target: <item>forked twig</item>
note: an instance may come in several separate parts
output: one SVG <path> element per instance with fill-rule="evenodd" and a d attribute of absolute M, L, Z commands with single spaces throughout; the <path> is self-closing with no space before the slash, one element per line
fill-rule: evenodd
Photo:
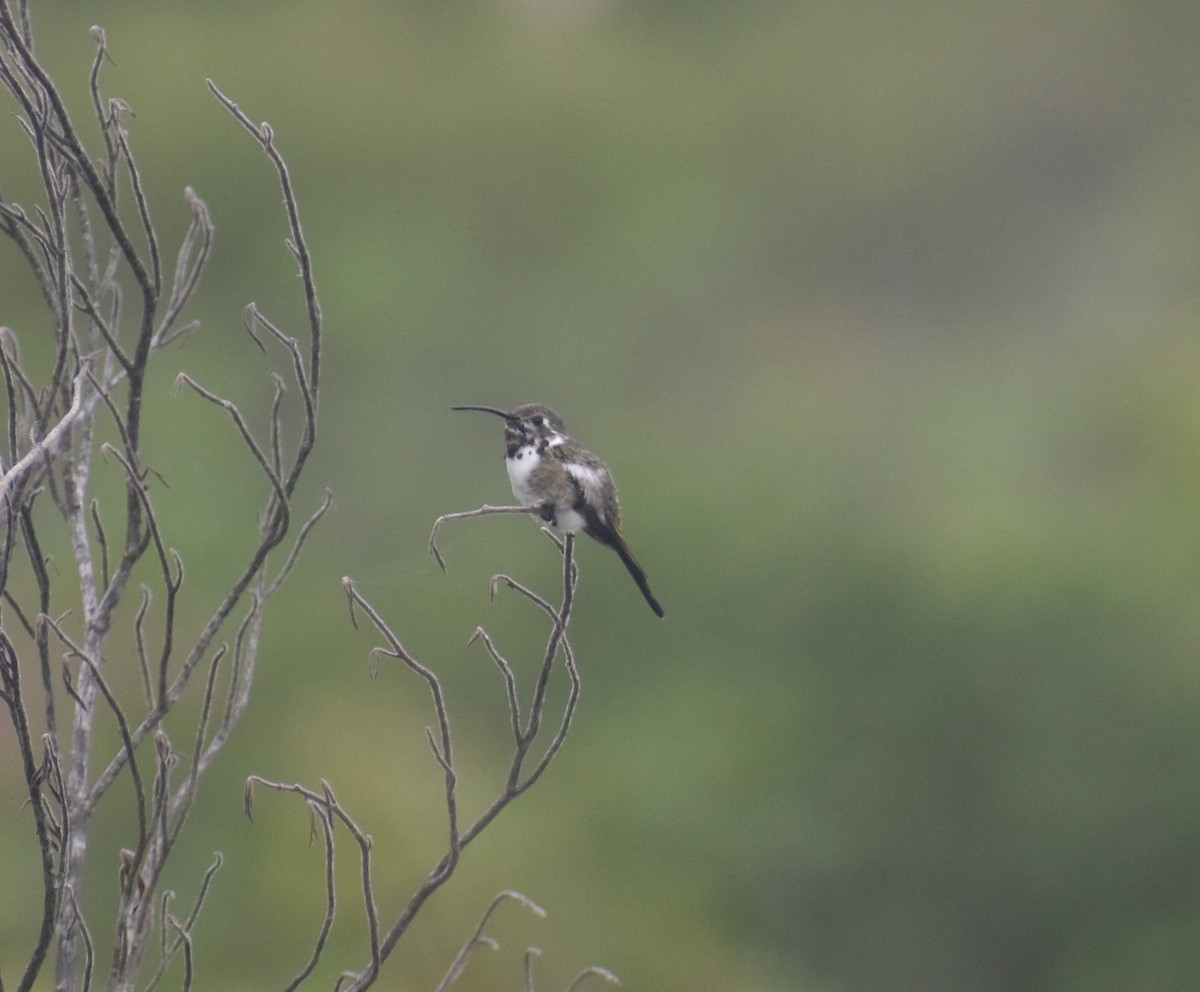
<path fill-rule="evenodd" d="M 360 852 L 361 890 L 367 921 L 371 961 L 365 972 L 359 978 L 369 985 L 378 973 L 382 960 L 380 949 L 378 918 L 373 889 L 371 860 L 372 840 L 338 802 L 328 782 L 322 781 L 322 793 L 317 793 L 301 785 L 276 782 L 254 775 L 247 779 L 244 794 L 244 807 L 247 817 L 253 821 L 254 790 L 257 785 L 278 792 L 295 794 L 303 798 L 312 811 L 318 811 L 326 841 L 326 916 L 309 963 L 295 978 L 289 988 L 295 988 L 315 967 L 324 949 L 328 931 L 328 922 L 335 905 L 335 895 L 333 885 L 333 867 L 334 849 L 331 832 L 327 832 L 326 822 L 331 826 L 335 818 L 350 832 Z"/>
<path fill-rule="evenodd" d="M 428 731 L 432 750 L 445 775 L 445 797 L 450 833 L 446 852 L 421 883 L 382 940 L 379 959 L 386 960 L 427 899 L 451 876 L 463 851 L 502 811 L 540 777 L 563 744 L 578 700 L 580 681 L 566 631 L 573 605 L 578 573 L 573 554 L 574 538 L 569 534 L 562 541 L 554 540 L 563 557 L 563 598 L 558 608 L 508 576 L 496 576 L 489 585 L 493 595 L 502 583 L 525 596 L 545 611 L 552 625 L 525 721 L 522 714 L 516 672 L 487 632 L 478 627 L 470 640 L 480 640 L 503 677 L 514 743 L 508 774 L 503 789 L 466 829 L 458 829 L 458 804 L 450 727 L 443 690 L 435 673 L 408 652 L 378 611 L 347 578 L 342 580 L 354 626 L 360 610 L 388 643 L 371 651 L 373 657 L 397 657 L 426 681 L 432 695 L 439 733 Z M 524 769 L 531 749 L 539 735 L 547 699 L 547 689 L 551 671 L 560 654 L 568 673 L 571 687 L 557 731 L 533 770 L 526 773 Z M 444 522 L 498 513 L 537 513 L 537 507 L 483 507 L 475 511 L 445 515 L 436 520 L 430 540 L 430 551 L 441 562 L 436 545 L 437 532 Z M 357 974 L 347 973 L 347 992 L 360 992 L 374 981 L 375 968 Z M 460 974 L 465 958 L 452 967 L 441 988 L 445 987 Z M 469 954 L 473 941 L 463 951 Z"/>
<path fill-rule="evenodd" d="M 326 911 L 315 944 L 308 961 L 284 988 L 284 992 L 293 992 L 315 969 L 319 961 L 332 927 L 336 912 L 335 859 L 333 828 L 333 814 L 330 808 L 331 793 L 326 788 L 326 801 L 322 803 L 310 801 L 309 806 L 321 828 L 324 841 L 326 872 Z"/>
<path fill-rule="evenodd" d="M 453 764 L 453 746 L 449 716 L 441 683 L 433 671 L 419 661 L 408 651 L 375 608 L 362 596 L 349 578 L 343 578 L 343 584 L 352 618 L 356 606 L 364 612 L 388 643 L 388 647 L 377 647 L 371 652 L 374 657 L 390 657 L 401 661 L 412 671 L 425 681 L 430 691 L 438 725 L 438 738 L 434 738 L 432 731 L 428 732 L 429 742 L 436 759 L 443 770 L 449 830 L 448 852 L 434 874 L 448 876 L 452 872 L 460 850 L 456 785 L 457 779 Z"/>
<path fill-rule="evenodd" d="M 492 916 L 504 902 L 513 901 L 522 905 L 542 919 L 546 916 L 545 910 L 520 893 L 512 890 L 504 890 L 495 897 L 484 912 L 471 936 L 459 951 L 450 966 L 446 974 L 436 987 L 435 992 L 445 992 L 463 973 L 473 953 L 478 947 L 485 946 L 498 950 L 499 944 L 495 939 L 485 935 L 484 931 Z"/>
<path fill-rule="evenodd" d="M 154 992 L 164 975 L 173 957 L 185 943 L 190 955 L 191 933 L 209 891 L 213 878 L 223 865 L 223 856 L 217 851 L 213 861 L 203 875 L 198 892 L 187 918 L 181 923 L 165 911 L 173 894 L 169 891 L 163 894 L 163 904 L 160 914 L 160 947 L 158 967 L 145 988 L 144 992 Z M 167 922 L 175 932 L 175 941 L 168 941 Z"/>
<path fill-rule="evenodd" d="M 261 467 L 273 489 L 283 516 L 278 526 L 280 530 L 287 530 L 288 500 L 283 483 L 278 476 L 271 461 L 263 451 L 237 405 L 202 386 L 188 374 L 181 372 L 176 379 L 174 388 L 176 393 L 182 385 L 186 385 L 203 398 L 225 411 L 233 421 L 245 444 Z"/>

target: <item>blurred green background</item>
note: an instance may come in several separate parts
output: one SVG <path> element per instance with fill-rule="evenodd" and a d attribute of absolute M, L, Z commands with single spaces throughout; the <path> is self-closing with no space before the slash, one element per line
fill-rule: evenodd
<path fill-rule="evenodd" d="M 1200 965 L 1200 614 L 1197 610 L 1200 465 L 1200 7 L 1191 2 L 601 2 L 97 3 L 33 3 L 40 49 L 85 121 L 91 23 L 105 26 L 116 65 L 105 68 L 105 91 L 134 107 L 133 143 L 168 246 L 187 223 L 182 188 L 192 184 L 213 210 L 218 242 L 194 315 L 204 327 L 159 362 L 147 456 L 172 487 L 155 491 L 169 538 L 188 564 L 187 629 L 202 624 L 253 531 L 262 486 L 220 411 L 168 389 L 180 369 L 263 415 L 270 366 L 239 327 L 246 301 L 299 331 L 302 312 L 275 181 L 256 148 L 204 89 L 206 76 L 276 132 L 295 179 L 328 323 L 321 435 L 301 507 L 331 487 L 337 502 L 268 623 L 252 710 L 209 780 L 169 883 L 187 903 L 215 849 L 226 857 L 195 938 L 200 988 L 275 988 L 305 960 L 322 913 L 320 855 L 298 803 L 260 794 L 255 825 L 241 817 L 241 784 L 249 773 L 314 785 L 324 776 L 374 839 L 379 902 L 387 920 L 436 859 L 445 830 L 424 685 L 392 665 L 369 678 L 370 635 L 349 626 L 338 581 L 351 574 L 450 693 L 466 813 L 480 809 L 501 779 L 507 735 L 501 683 L 469 632 L 484 623 L 527 678 L 545 633 L 515 598 L 487 602 L 487 577 L 499 569 L 553 591 L 556 559 L 527 520 L 471 521 L 445 533 L 446 577 L 424 552 L 436 515 L 507 499 L 498 423 L 450 404 L 546 402 L 611 465 L 622 489 L 627 534 L 668 614 L 653 618 L 614 556 L 587 543 L 573 637 L 585 689 L 573 736 L 545 779 L 480 839 L 388 964 L 383 987 L 431 988 L 495 891 L 515 887 L 550 910 L 546 921 L 509 907 L 491 928 L 503 947 L 474 961 L 462 989 L 518 988 L 523 949 L 540 946 L 539 989 L 562 988 L 582 966 L 604 964 L 632 990 L 1068 990 L 1192 988 Z M 36 883 L 9 733 L 0 758 L 1 855 L 26 884 L 0 886 L 0 974 L 14 975 L 32 934 L 28 887 Z M 14 250 L 0 246 L 0 316 L 32 350 L 45 315 Z M 352 848 L 342 845 L 343 906 L 322 980 L 364 962 Z M 10 116 L 0 131 L 0 189 L 32 189 L 27 150 Z M 105 945 L 116 855 L 96 865 L 86 902 Z M 97 825 L 109 851 L 128 842 L 128 823 L 115 811 Z"/>

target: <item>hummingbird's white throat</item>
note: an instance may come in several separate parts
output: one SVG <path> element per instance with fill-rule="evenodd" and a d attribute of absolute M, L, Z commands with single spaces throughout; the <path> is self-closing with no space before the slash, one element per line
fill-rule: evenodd
<path fill-rule="evenodd" d="M 530 477 L 539 464 L 541 456 L 535 444 L 527 444 L 522 446 L 506 458 L 506 466 L 513 493 L 522 505 L 530 506 L 536 504 L 539 500 L 530 485 Z"/>
<path fill-rule="evenodd" d="M 534 506 L 543 502 L 544 498 L 531 484 L 531 476 L 540 464 L 545 449 L 563 445 L 565 438 L 556 432 L 543 442 L 524 444 L 506 458 L 506 466 L 512 490 L 518 501 L 525 506 Z M 555 506 L 554 524 L 567 533 L 578 533 L 586 527 L 586 519 L 570 505 L 561 503 Z M 594 474 L 593 470 L 581 465 L 569 463 L 564 466 L 570 475 L 579 478 L 581 474 Z"/>

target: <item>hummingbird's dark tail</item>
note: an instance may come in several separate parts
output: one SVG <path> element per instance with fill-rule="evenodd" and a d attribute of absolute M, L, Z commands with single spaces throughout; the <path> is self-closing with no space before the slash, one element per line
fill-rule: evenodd
<path fill-rule="evenodd" d="M 653 612 L 660 618 L 664 618 L 664 611 L 650 589 L 646 574 L 629 549 L 620 533 L 612 528 L 605 528 L 603 535 L 599 537 L 590 528 L 586 531 L 601 543 L 613 548 L 616 552 L 633 578 Z"/>

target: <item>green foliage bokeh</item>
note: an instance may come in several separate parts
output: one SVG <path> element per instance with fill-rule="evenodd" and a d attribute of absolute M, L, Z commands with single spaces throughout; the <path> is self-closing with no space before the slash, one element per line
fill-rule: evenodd
<path fill-rule="evenodd" d="M 197 626 L 253 527 L 259 482 L 225 419 L 168 386 L 183 369 L 263 415 L 267 370 L 238 316 L 252 298 L 281 323 L 302 317 L 277 191 L 265 162 L 204 88 L 207 77 L 275 131 L 295 179 L 328 324 L 322 427 L 306 498 L 331 487 L 338 502 L 268 624 L 253 709 L 206 785 L 172 884 L 186 901 L 215 849 L 227 858 L 195 938 L 202 988 L 271 988 L 303 962 L 322 913 L 320 852 L 297 805 L 260 795 L 254 826 L 241 817 L 241 784 L 249 773 L 312 784 L 324 776 L 373 837 L 384 918 L 436 859 L 444 830 L 424 687 L 396 668 L 368 676 L 369 638 L 348 625 L 338 581 L 349 573 L 448 685 L 466 803 L 478 808 L 498 778 L 506 727 L 497 673 L 466 639 L 479 622 L 507 637 L 514 659 L 540 644 L 514 603 L 487 603 L 486 577 L 501 569 L 553 589 L 555 559 L 525 520 L 470 521 L 445 536 L 450 575 L 442 577 L 424 551 L 436 515 L 506 498 L 497 426 L 450 404 L 545 402 L 609 462 L 622 486 L 627 534 L 668 613 L 655 621 L 614 557 L 588 544 L 573 634 L 585 688 L 575 733 L 547 777 L 468 852 L 459 878 L 435 898 L 389 968 L 431 988 L 493 893 L 515 887 L 551 911 L 545 922 L 508 909 L 493 928 L 503 950 L 474 962 L 463 988 L 517 988 L 521 951 L 536 943 L 547 989 L 598 962 L 636 989 L 762 990 L 1185 988 L 1200 963 L 1200 834 L 1197 635 L 1200 251 L 1196 50 L 1200 8 L 1184 3 L 859 4 L 576 2 L 98 5 L 33 3 L 39 48 L 84 120 L 92 22 L 104 25 L 114 59 L 104 89 L 133 106 L 132 136 L 157 219 L 169 238 L 187 222 L 181 189 L 192 184 L 215 216 L 217 245 L 195 312 L 203 327 L 160 362 L 146 457 L 172 486 L 157 495 L 170 541 L 184 555 Z M 0 316 L 29 348 L 45 315 L 15 252 L 0 247 Z M 0 890 L 0 970 L 12 973 L 30 935 L 21 886 Z M 0 189 L 31 190 L 27 151 L 10 119 L 0 139 Z M 362 964 L 348 845 L 337 963 Z M 115 864 L 97 866 L 88 902 L 102 922 Z M 0 802 L 21 802 L 9 744 L 0 753 Z M 20 837 L 1 837 L 0 864 L 21 863 Z"/>

